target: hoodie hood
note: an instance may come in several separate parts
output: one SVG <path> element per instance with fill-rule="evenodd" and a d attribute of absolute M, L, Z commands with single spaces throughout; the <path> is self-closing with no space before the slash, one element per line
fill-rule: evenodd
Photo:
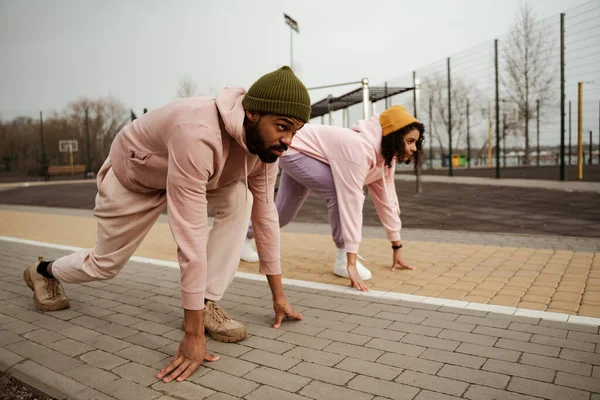
<path fill-rule="evenodd" d="M 242 103 L 246 90 L 241 87 L 226 87 L 219 92 L 216 97 L 216 105 L 220 115 L 221 115 L 225 129 L 234 140 L 249 154 L 245 141 L 245 130 L 244 126 L 245 112 Z"/>
<path fill-rule="evenodd" d="M 377 156 L 377 165 L 384 163 L 383 157 L 381 153 L 382 137 L 382 128 L 379 119 L 379 115 L 375 115 L 365 120 L 366 119 L 359 120 L 352 126 L 352 130 L 363 134 L 369 141 L 372 145 L 375 152 Z"/>

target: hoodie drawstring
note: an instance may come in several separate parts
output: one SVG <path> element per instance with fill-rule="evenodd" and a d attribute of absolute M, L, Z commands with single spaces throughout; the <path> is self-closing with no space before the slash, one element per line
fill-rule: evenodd
<path fill-rule="evenodd" d="M 245 154 L 244 159 L 244 174 L 245 178 L 244 181 L 246 189 L 245 196 L 246 201 L 248 201 L 248 181 L 247 183 L 248 178 L 247 159 L 247 154 Z M 264 181 L 266 189 L 266 193 L 269 193 L 269 180 L 267 174 L 268 174 L 267 165 L 263 163 L 264 173 Z M 266 199 L 266 203 L 270 203 L 270 201 L 267 194 Z"/>
<path fill-rule="evenodd" d="M 269 188 L 269 182 L 267 174 L 268 174 L 267 168 L 266 164 L 263 164 L 264 170 L 264 174 L 265 186 L 267 191 L 266 194 L 270 193 Z M 267 194 L 266 198 L 266 203 L 268 204 L 269 202 L 269 198 Z"/>

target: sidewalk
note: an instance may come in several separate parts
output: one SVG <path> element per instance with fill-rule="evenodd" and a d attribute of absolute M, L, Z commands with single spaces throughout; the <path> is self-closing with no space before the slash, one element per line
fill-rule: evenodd
<path fill-rule="evenodd" d="M 476 177 L 455 176 L 421 175 L 422 182 L 452 183 L 457 184 L 494 186 L 499 187 L 513 187 L 532 188 L 564 191 L 571 192 L 587 192 L 600 193 L 600 182 L 570 181 L 557 181 L 545 180 L 523 179 L 510 179 L 504 178 L 500 179 Z M 396 180 L 412 182 L 416 182 L 416 177 L 412 174 L 403 173 L 401 174 L 396 174 Z"/>
<path fill-rule="evenodd" d="M 409 294 L 418 296 L 459 301 L 463 304 L 474 303 L 512 309 L 524 309 L 528 315 L 536 316 L 536 311 L 558 312 L 565 321 L 569 315 L 600 318 L 600 239 L 548 237 L 525 235 L 482 234 L 423 230 L 405 231 L 403 257 L 418 268 L 414 271 L 391 271 L 391 251 L 381 228 L 370 227 L 364 230 L 364 239 L 361 245 L 361 255 L 367 259 L 363 262 L 373 271 L 373 277 L 366 285 L 372 290 Z M 1 206 L 0 211 L 0 236 L 86 248 L 95 244 L 95 222 L 89 211 L 42 208 Z M 291 224 L 282 232 L 281 251 L 283 275 L 287 278 L 330 284 L 345 287 L 349 281 L 332 273 L 335 250 L 330 237 L 328 224 Z M 135 255 L 175 263 L 176 249 L 165 215 L 151 230 Z M 257 273 L 258 265 L 240 262 L 240 272 Z"/>
<path fill-rule="evenodd" d="M 22 281 L 22 270 L 40 253 L 54 259 L 68 251 L 0 240 L 0 357 L 0 368 L 22 381 L 59 399 L 161 399 L 261 399 L 371 400 L 396 399 L 416 400 L 485 399 L 600 399 L 600 338 L 597 320 L 580 318 L 588 325 L 552 321 L 561 316 L 546 313 L 540 318 L 512 315 L 516 311 L 506 309 L 504 314 L 475 309 L 444 300 L 415 302 L 402 300 L 406 295 L 382 292 L 365 296 L 341 287 L 337 291 L 325 290 L 329 285 L 295 282 L 286 285 L 286 296 L 305 317 L 301 322 L 286 321 L 279 330 L 270 328 L 273 315 L 269 289 L 263 277 L 241 274 L 234 281 L 221 304 L 233 316 L 247 325 L 249 337 L 238 345 L 208 341 L 209 350 L 220 355 L 222 360 L 202 366 L 188 382 L 163 384 L 153 376 L 173 355 L 182 336 L 179 302 L 179 271 L 166 261 L 159 265 L 131 261 L 118 277 L 110 281 L 65 286 L 71 301 L 71 309 L 50 313 L 40 313 L 34 308 L 31 292 Z"/>

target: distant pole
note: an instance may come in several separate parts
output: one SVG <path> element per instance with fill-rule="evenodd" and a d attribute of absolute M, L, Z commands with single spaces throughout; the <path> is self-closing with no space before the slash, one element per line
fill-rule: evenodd
<path fill-rule="evenodd" d="M 598 162 L 600 166 L 600 100 L 599 102 L 599 114 L 598 112 L 599 118 L 598 135 L 599 140 L 598 143 Z"/>
<path fill-rule="evenodd" d="M 536 166 L 540 167 L 540 143 L 539 138 L 540 130 L 539 132 L 540 114 L 540 103 L 538 98 L 536 101 L 536 106 L 537 126 L 537 153 Z"/>
<path fill-rule="evenodd" d="M 86 146 L 87 160 L 86 173 L 86 177 L 92 172 L 91 165 L 91 145 L 90 141 L 89 124 L 89 113 L 87 108 L 85 111 L 85 115 L 86 137 Z"/>
<path fill-rule="evenodd" d="M 41 171 L 40 171 L 45 180 L 49 179 L 48 178 L 47 169 L 48 171 L 47 164 L 48 164 L 47 157 L 45 149 L 45 145 L 43 129 L 43 115 L 41 110 L 40 112 L 40 125 L 41 147 Z"/>
<path fill-rule="evenodd" d="M 503 146 L 502 144 L 503 149 L 502 154 L 503 163 L 503 167 L 506 167 L 506 115 L 504 112 L 503 116 L 502 133 L 502 140 Z"/>
<path fill-rule="evenodd" d="M 589 133 L 589 165 L 592 165 L 593 160 L 592 157 L 592 130 L 590 130 Z"/>
<path fill-rule="evenodd" d="M 413 71 L 413 104 L 414 118 L 418 120 L 418 106 L 417 101 L 418 101 L 417 97 L 418 84 L 416 76 L 416 71 Z M 422 193 L 422 186 L 420 174 L 420 158 L 414 165 L 414 170 L 416 178 L 416 193 Z"/>
<path fill-rule="evenodd" d="M 386 82 L 385 81 L 384 90 L 385 101 L 385 105 L 386 111 L 389 107 L 388 88 L 388 83 Z"/>
<path fill-rule="evenodd" d="M 500 177 L 500 121 L 499 112 L 500 114 L 499 105 L 499 79 L 498 56 L 498 39 L 495 39 L 495 77 L 496 115 L 496 178 L 499 179 Z"/>
<path fill-rule="evenodd" d="M 577 180 L 583 180 L 583 151 L 582 120 L 582 95 L 583 83 L 579 81 L 578 86 L 578 176 Z"/>
<path fill-rule="evenodd" d="M 571 115 L 572 117 L 571 108 L 571 102 L 570 99 L 568 103 L 569 115 L 569 141 L 568 158 L 569 156 L 568 165 L 570 166 L 572 163 L 572 153 L 571 134 Z"/>
<path fill-rule="evenodd" d="M 413 71 L 413 98 L 413 109 L 414 115 L 413 115 L 415 119 L 418 119 L 418 115 L 417 98 L 417 93 L 418 87 L 417 89 L 418 83 L 417 85 L 416 71 Z"/>
<path fill-rule="evenodd" d="M 447 59 L 447 65 L 448 87 L 448 126 L 449 148 L 449 153 L 448 157 L 449 163 L 449 176 L 453 176 L 452 155 L 452 127 L 451 96 L 451 79 L 450 60 L 450 56 Z"/>
<path fill-rule="evenodd" d="M 565 19 L 565 14 L 561 12 L 560 17 L 560 77 L 560 98 L 561 110 L 560 143 L 560 180 L 565 181 L 565 162 L 564 158 L 565 154 L 565 67 L 565 27 L 564 23 Z"/>
<path fill-rule="evenodd" d="M 492 166 L 492 161 L 493 157 L 492 150 L 492 128 L 491 107 L 491 101 L 488 101 L 488 147 L 487 164 L 490 169 Z"/>
<path fill-rule="evenodd" d="M 363 99 L 363 119 L 368 119 L 369 117 L 369 82 L 368 78 L 364 78 L 362 79 Z"/>
<path fill-rule="evenodd" d="M 293 71 L 294 70 L 293 49 L 293 31 L 295 31 L 299 34 L 299 30 L 298 23 L 288 15 L 284 13 L 284 18 L 285 22 L 290 28 L 290 67 Z"/>
<path fill-rule="evenodd" d="M 466 107 L 466 113 L 467 133 L 467 168 L 470 169 L 471 163 L 471 155 L 470 136 L 470 132 L 469 111 L 469 101 L 467 98 Z"/>
<path fill-rule="evenodd" d="M 430 95 L 429 102 L 429 125 L 428 123 L 429 135 L 430 138 L 429 143 L 429 157 L 430 169 L 433 169 L 433 153 L 432 146 L 433 138 L 432 117 L 432 98 Z"/>

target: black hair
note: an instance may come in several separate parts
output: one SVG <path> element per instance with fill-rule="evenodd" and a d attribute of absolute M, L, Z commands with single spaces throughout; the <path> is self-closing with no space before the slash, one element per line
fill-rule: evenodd
<path fill-rule="evenodd" d="M 424 133 L 425 129 L 423 124 L 419 122 L 414 122 L 402 128 L 383 137 L 382 140 L 381 150 L 385 161 L 386 166 L 391 167 L 392 160 L 396 157 L 397 160 L 403 160 L 405 156 L 405 147 L 404 136 L 409 132 L 416 129 L 419 133 L 419 137 L 416 143 L 417 150 L 411 159 L 409 159 L 404 163 L 409 164 L 413 159 L 415 164 L 418 164 L 422 153 L 424 138 Z"/>

